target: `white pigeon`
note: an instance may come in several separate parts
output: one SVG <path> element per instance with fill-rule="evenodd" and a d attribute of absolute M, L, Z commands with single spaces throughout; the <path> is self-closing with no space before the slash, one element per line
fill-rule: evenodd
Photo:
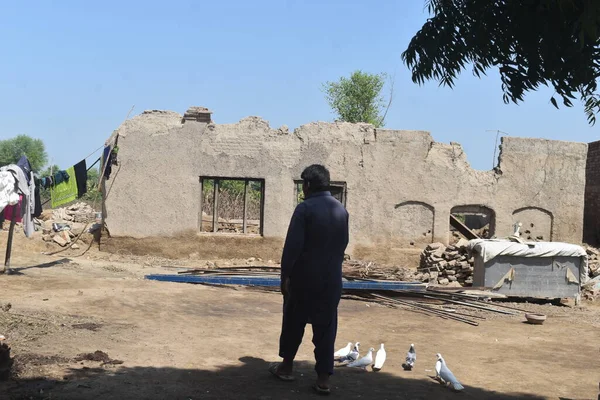
<path fill-rule="evenodd" d="M 359 356 L 359 350 L 360 342 L 356 342 L 352 348 L 352 350 L 345 356 L 340 358 L 339 361 L 342 362 L 352 362 L 357 360 Z"/>
<path fill-rule="evenodd" d="M 412 370 L 415 364 L 416 360 L 416 352 L 414 346 L 415 345 L 411 343 L 409 351 L 407 352 L 406 361 L 402 366 L 405 370 Z"/>
<path fill-rule="evenodd" d="M 356 368 L 360 368 L 366 371 L 367 367 L 373 363 L 373 354 L 374 348 L 370 348 L 367 354 L 363 357 L 362 358 L 347 365 L 349 367 Z"/>
<path fill-rule="evenodd" d="M 384 344 L 382 342 L 380 349 L 376 352 L 375 362 L 372 368 L 376 372 L 381 370 L 385 362 L 386 358 L 386 352 L 384 348 Z"/>
<path fill-rule="evenodd" d="M 346 357 L 350 352 L 352 348 L 352 343 L 350 342 L 348 342 L 347 346 L 343 347 L 345 348 L 340 349 L 334 353 L 334 358 L 339 358 Z"/>
<path fill-rule="evenodd" d="M 435 367 L 437 377 L 441 382 L 447 386 L 451 386 L 456 391 L 462 391 L 464 388 L 457 379 L 447 366 L 445 361 L 440 353 L 436 354 L 437 360 Z"/>

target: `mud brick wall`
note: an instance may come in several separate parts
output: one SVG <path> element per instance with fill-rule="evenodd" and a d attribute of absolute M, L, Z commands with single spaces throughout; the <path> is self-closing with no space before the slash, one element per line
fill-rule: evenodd
<path fill-rule="evenodd" d="M 330 169 L 332 180 L 346 183 L 346 205 L 350 214 L 351 252 L 358 247 L 390 253 L 411 246 L 422 248 L 433 242 L 448 243 L 450 238 L 449 219 L 451 210 L 461 207 L 492 210 L 495 237 L 511 235 L 513 224 L 519 220 L 534 238 L 578 243 L 582 241 L 587 144 L 539 139 L 508 137 L 502 139 L 498 168 L 487 171 L 471 169 L 460 143 L 436 143 L 428 132 L 382 129 L 363 124 L 312 122 L 290 132 L 285 126 L 275 129 L 259 117 L 248 117 L 235 124 L 218 124 L 187 120 L 182 124 L 182 115 L 172 111 L 148 111 L 127 121 L 114 132 L 119 135 L 119 166 L 106 184 L 106 223 L 112 236 L 146 237 L 175 235 L 182 231 L 198 230 L 200 211 L 200 177 L 217 177 L 263 179 L 265 186 L 263 235 L 267 238 L 284 238 L 296 201 L 295 183 L 304 168 L 313 163 L 323 163 Z"/>

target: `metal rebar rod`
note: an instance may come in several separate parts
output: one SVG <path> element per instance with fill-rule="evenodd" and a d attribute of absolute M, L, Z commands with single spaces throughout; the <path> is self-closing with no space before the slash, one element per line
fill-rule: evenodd
<path fill-rule="evenodd" d="M 486 320 L 487 318 L 481 316 L 470 314 L 458 312 L 455 312 L 442 309 L 441 311 L 447 312 L 451 314 L 456 315 L 472 318 L 474 318 L 482 320 Z"/>
<path fill-rule="evenodd" d="M 439 316 L 445 319 L 449 319 L 467 323 L 474 326 L 478 326 L 480 324 L 469 319 L 458 316 L 454 313 L 444 311 L 435 309 L 415 302 L 405 301 L 400 300 L 400 304 L 404 304 L 412 307 L 416 307 L 420 309 L 425 310 L 430 313 L 434 315 Z"/>
<path fill-rule="evenodd" d="M 433 314 L 466 323 L 474 326 L 478 326 L 479 324 L 478 322 L 456 316 L 449 313 L 438 310 L 422 305 L 404 300 L 401 300 L 384 296 L 371 293 L 372 296 L 393 302 L 418 308 L 429 312 Z"/>
<path fill-rule="evenodd" d="M 499 310 L 489 307 L 482 306 L 465 302 L 449 299 L 444 299 L 444 301 L 465 306 L 488 311 L 495 312 L 508 315 L 517 315 L 517 313 L 500 310 Z M 440 299 L 432 296 L 425 295 L 424 297 L 426 298 L 435 299 Z"/>
<path fill-rule="evenodd" d="M 512 310 L 523 312 L 528 312 L 527 310 L 521 309 L 514 307 L 507 306 L 495 303 L 494 302 L 494 307 L 498 307 L 507 309 Z M 477 302 L 486 303 L 482 301 L 480 300 Z M 473 301 L 475 301 L 474 299 Z"/>
<path fill-rule="evenodd" d="M 474 298 L 475 296 L 468 295 L 464 294 L 454 293 L 442 293 L 438 292 L 436 293 L 428 293 L 431 295 L 435 295 L 440 297 L 440 299 L 445 299 L 449 297 L 452 298 L 456 297 L 461 298 L 466 301 L 469 301 L 482 304 L 489 304 L 480 298 L 484 296 L 477 296 L 478 298 Z M 494 303 L 493 306 L 522 312 L 529 312 L 526 310 L 514 307 L 507 306 L 496 303 Z"/>

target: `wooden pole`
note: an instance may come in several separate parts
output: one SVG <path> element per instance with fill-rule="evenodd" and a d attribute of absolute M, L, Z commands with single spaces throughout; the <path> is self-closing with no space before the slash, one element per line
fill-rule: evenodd
<path fill-rule="evenodd" d="M 264 180 L 259 180 L 258 183 L 260 185 L 259 189 L 260 197 L 259 220 L 259 230 L 258 232 L 261 236 L 264 235 L 264 216 L 265 194 L 265 180 L 263 179 Z"/>
<path fill-rule="evenodd" d="M 204 185 L 204 181 L 201 177 L 199 178 L 200 184 L 200 197 L 199 202 L 200 214 L 198 226 L 198 231 L 202 233 L 203 215 L 203 205 Z"/>
<path fill-rule="evenodd" d="M 5 273 L 10 268 L 11 254 L 13 237 L 14 229 L 16 222 L 16 212 L 14 209 L 10 225 L 7 244 L 5 259 L 4 267 L 1 273 Z"/>
<path fill-rule="evenodd" d="M 11 256 L 13 236 L 14 232 L 14 228 L 16 224 L 17 212 L 17 207 L 13 207 L 8 237 L 6 250 L 4 267 L 0 273 L 5 273 L 10 267 Z M 15 182 L 15 192 L 18 192 L 18 182 Z"/>
<path fill-rule="evenodd" d="M 249 181 L 245 179 L 244 195 L 243 199 L 244 203 L 243 214 L 243 233 L 246 234 L 247 232 L 247 211 L 248 203 L 247 205 L 248 199 L 248 191 Z"/>
<path fill-rule="evenodd" d="M 213 232 L 217 232 L 218 230 L 218 208 L 219 186 L 219 180 L 215 178 L 214 182 L 213 203 Z"/>
<path fill-rule="evenodd" d="M 112 149 L 113 151 L 114 146 L 118 145 L 118 141 L 119 135 L 117 134 L 115 138 L 115 142 L 110 145 L 110 153 L 109 151 L 108 157 L 103 166 L 101 162 L 101 173 L 99 177 L 99 181 L 98 185 L 97 190 L 101 190 L 103 181 L 107 166 L 111 161 Z M 132 105 L 123 123 L 127 121 L 129 119 L 130 115 L 133 110 L 135 106 L 136 105 Z M 103 157 L 104 153 L 104 149 L 103 147 L 101 158 Z"/>

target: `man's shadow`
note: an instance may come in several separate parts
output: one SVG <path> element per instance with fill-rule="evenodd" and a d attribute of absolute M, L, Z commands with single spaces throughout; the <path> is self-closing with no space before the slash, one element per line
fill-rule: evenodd
<path fill-rule="evenodd" d="M 242 365 L 224 366 L 215 370 L 185 369 L 166 367 L 129 367 L 125 366 L 84 368 L 78 365 L 71 367 L 61 379 L 18 379 L 8 383 L 0 383 L 0 393 L 6 393 L 8 399 L 59 399 L 64 400 L 101 399 L 106 400 L 151 399 L 249 399 L 272 400 L 322 398 L 311 389 L 316 377 L 313 363 L 302 361 L 295 364 L 295 382 L 282 382 L 267 372 L 270 363 L 260 358 L 246 356 L 239 359 Z M 455 393 L 426 377 L 417 375 L 416 371 L 401 373 L 407 377 L 387 374 L 384 367 L 380 372 L 364 371 L 347 368 L 337 368 L 332 379 L 332 394 L 328 397 L 338 399 L 479 399 L 512 400 L 522 399 L 537 400 L 543 397 L 515 393 L 511 394 L 499 393 L 468 385 L 463 393 Z"/>

